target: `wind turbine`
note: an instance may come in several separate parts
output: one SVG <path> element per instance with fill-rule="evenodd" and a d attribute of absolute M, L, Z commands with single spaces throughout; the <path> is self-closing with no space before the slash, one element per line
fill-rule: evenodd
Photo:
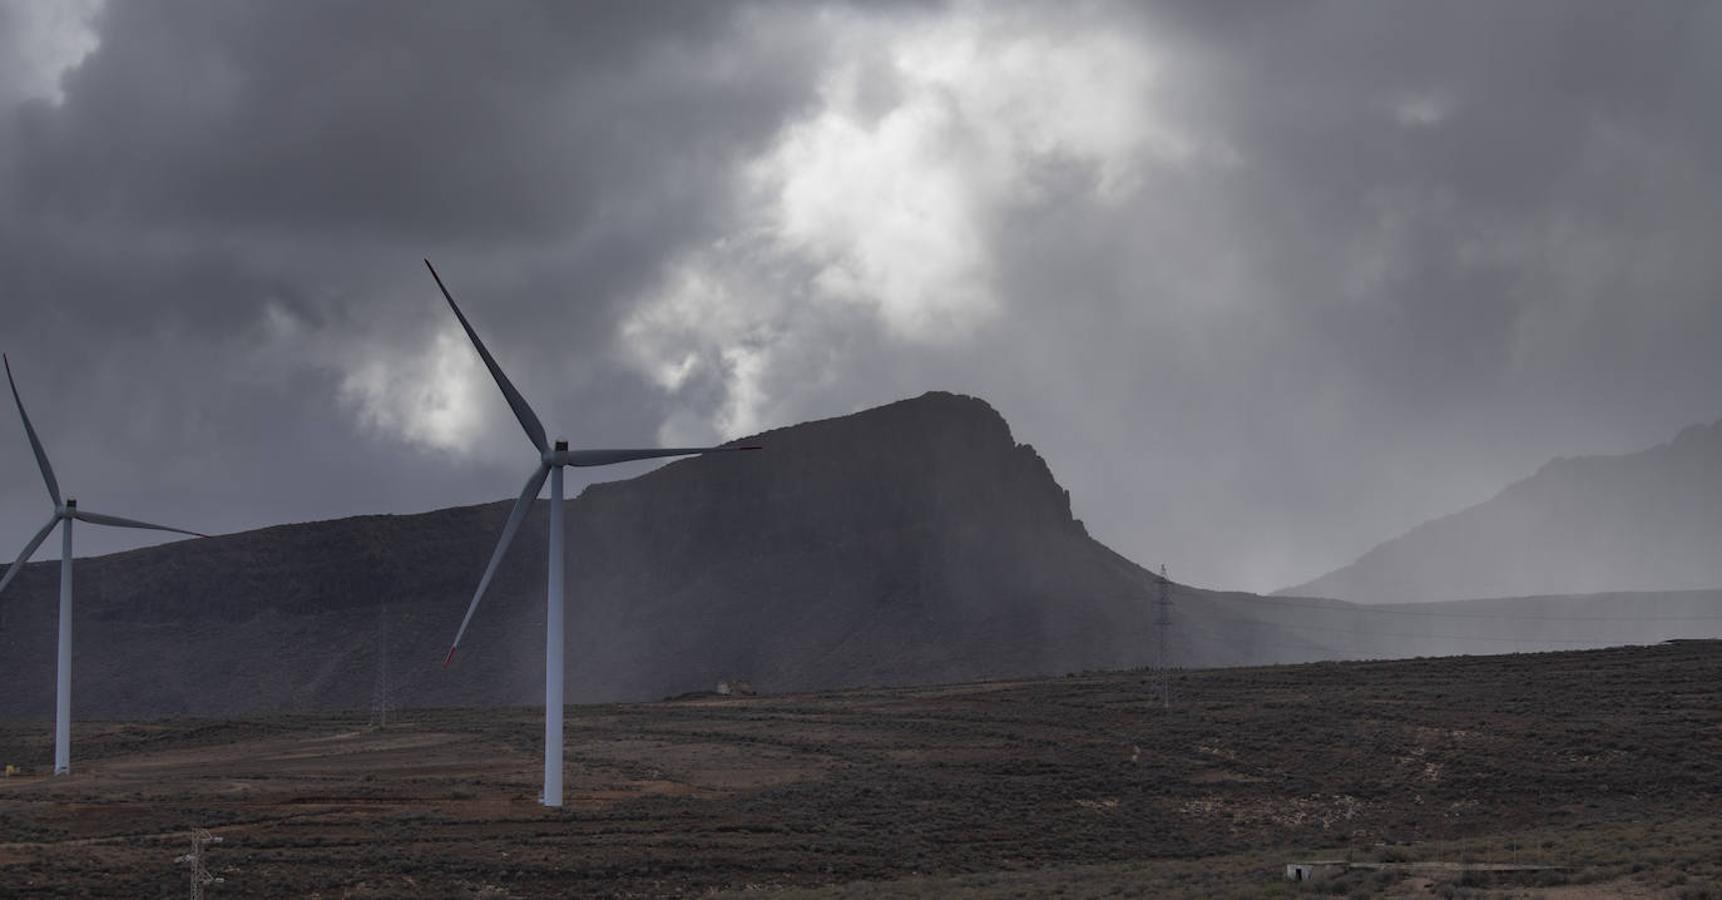
<path fill-rule="evenodd" d="M 58 524 L 62 527 L 62 547 L 59 596 L 54 775 L 70 773 L 69 753 L 71 707 L 73 551 L 73 521 L 120 527 L 166 531 L 201 537 L 209 536 L 201 533 L 91 512 L 79 508 L 76 499 L 68 497 L 62 500 L 58 484 L 46 454 L 26 412 L 13 379 L 8 360 L 0 354 L 21 419 L 50 496 L 55 506 L 52 517 L 30 541 L 0 580 L 1 593 Z"/>
<path fill-rule="evenodd" d="M 513 508 L 442 666 L 446 669 L 511 541 L 548 477 L 550 484 L 547 593 L 544 782 L 541 804 L 551 807 L 563 806 L 563 788 L 564 588 L 565 564 L 563 490 L 563 467 L 601 466 L 636 460 L 761 449 L 757 446 L 672 448 L 569 450 L 565 438 L 549 443 L 540 420 L 501 369 L 454 300 L 428 258 L 425 265 L 537 451 L 540 458 Z"/>

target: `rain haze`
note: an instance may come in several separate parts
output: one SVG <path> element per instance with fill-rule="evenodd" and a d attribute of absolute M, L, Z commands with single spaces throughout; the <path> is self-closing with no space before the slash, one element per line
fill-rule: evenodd
<path fill-rule="evenodd" d="M 0 896 L 686 897 L 871 898 L 1722 895 L 1722 1 L 1385 0 L 655 0 L 0 0 L 0 342 L 19 400 L 0 414 L 0 548 L 27 561 L 0 572 Z"/>
<path fill-rule="evenodd" d="M 1722 103 L 1722 5 L 1711 3 L 733 3 L 621 4 L 4 2 L 0 13 L 0 338 L 66 491 L 105 511 L 222 533 L 286 522 L 481 503 L 512 495 L 523 457 L 517 428 L 418 261 L 430 256 L 550 428 L 585 446 L 709 443 L 941 389 L 985 397 L 1042 453 L 1092 534 L 1130 558 L 1201 586 L 1267 591 L 1312 579 L 1417 523 L 1480 502 L 1555 456 L 1635 451 L 1722 416 Z M 20 427 L 8 416 L 0 546 L 21 547 L 47 510 Z M 87 529 L 78 549 L 94 554 L 156 539 L 147 533 Z"/>

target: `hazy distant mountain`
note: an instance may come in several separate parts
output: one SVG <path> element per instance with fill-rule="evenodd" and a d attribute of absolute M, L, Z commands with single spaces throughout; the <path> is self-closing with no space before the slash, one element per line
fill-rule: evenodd
<path fill-rule="evenodd" d="M 1351 565 L 1280 593 L 1385 603 L 1541 594 L 1722 588 L 1722 424 L 1688 427 L 1673 442 L 1633 454 L 1556 459 L 1483 504 L 1424 524 L 1369 551 Z"/>
<path fill-rule="evenodd" d="M 1152 605 L 1161 581 L 1089 537 L 1039 454 L 1014 440 L 1004 419 L 980 399 L 935 393 L 846 416 L 784 428 L 751 439 L 763 452 L 688 459 L 626 481 L 594 485 L 570 502 L 569 698 L 580 701 L 651 698 L 713 687 L 719 679 L 743 678 L 765 691 L 934 682 L 1138 666 L 1153 659 Z M 77 568 L 75 712 L 86 718 L 367 706 L 378 695 L 400 705 L 531 704 L 542 699 L 545 505 L 526 521 L 451 669 L 438 668 L 507 513 L 507 502 L 399 516 L 370 516 L 271 528 L 81 560 Z M 1174 662 L 1184 666 L 1570 647 L 1672 636 L 1668 622 L 1637 627 L 1542 620 L 1566 601 L 1541 602 L 1535 615 L 1504 622 L 1378 616 L 1334 600 L 1276 599 L 1172 586 Z M 29 565 L 0 603 L 0 717 L 47 717 L 53 706 L 56 562 Z M 1673 598 L 1671 608 L 1717 610 L 1722 594 Z"/>

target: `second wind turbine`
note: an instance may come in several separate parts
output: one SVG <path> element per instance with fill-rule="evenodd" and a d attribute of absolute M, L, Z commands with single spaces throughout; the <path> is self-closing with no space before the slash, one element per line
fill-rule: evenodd
<path fill-rule="evenodd" d="M 550 484 L 546 636 L 544 785 L 540 803 L 554 808 L 563 805 L 563 747 L 565 631 L 564 620 L 565 545 L 564 541 L 563 466 L 599 466 L 644 459 L 760 449 L 754 446 L 721 447 L 569 450 L 567 441 L 559 438 L 552 446 L 538 417 L 503 372 L 460 309 L 428 258 L 426 266 L 541 458 L 512 509 L 496 547 L 443 664 L 446 669 L 482 597 L 510 543 L 548 477 Z"/>
<path fill-rule="evenodd" d="M 21 420 L 54 508 L 53 516 L 31 540 L 0 579 L 0 592 L 22 571 L 24 565 L 57 526 L 62 528 L 62 543 L 58 616 L 54 775 L 70 774 L 70 748 L 73 618 L 73 526 L 75 521 L 119 527 L 167 531 L 199 537 L 208 537 L 202 533 L 92 512 L 79 508 L 76 498 L 62 497 L 50 462 L 28 416 L 12 376 L 9 360 L 0 355 Z"/>

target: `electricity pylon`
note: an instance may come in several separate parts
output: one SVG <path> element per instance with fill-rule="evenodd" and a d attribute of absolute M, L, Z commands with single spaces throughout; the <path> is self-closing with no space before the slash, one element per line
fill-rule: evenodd
<path fill-rule="evenodd" d="M 189 866 L 191 900 L 204 900 L 206 886 L 223 883 L 224 879 L 213 875 L 208 869 L 205 863 L 205 850 L 208 845 L 222 842 L 223 838 L 213 835 L 205 829 L 198 829 L 191 835 L 192 851 L 176 858 L 175 862 Z"/>
<path fill-rule="evenodd" d="M 386 727 L 390 703 L 389 666 L 389 605 L 385 603 L 379 606 L 378 628 L 376 651 L 376 665 L 370 721 L 370 726 L 378 729 Z"/>
<path fill-rule="evenodd" d="M 1161 580 L 1158 594 L 1154 602 L 1155 614 L 1154 623 L 1158 645 L 1154 666 L 1151 696 L 1159 700 L 1163 708 L 1169 709 L 1171 697 L 1170 682 L 1171 661 L 1169 656 L 1171 617 L 1170 583 L 1164 563 L 1160 571 Z"/>

